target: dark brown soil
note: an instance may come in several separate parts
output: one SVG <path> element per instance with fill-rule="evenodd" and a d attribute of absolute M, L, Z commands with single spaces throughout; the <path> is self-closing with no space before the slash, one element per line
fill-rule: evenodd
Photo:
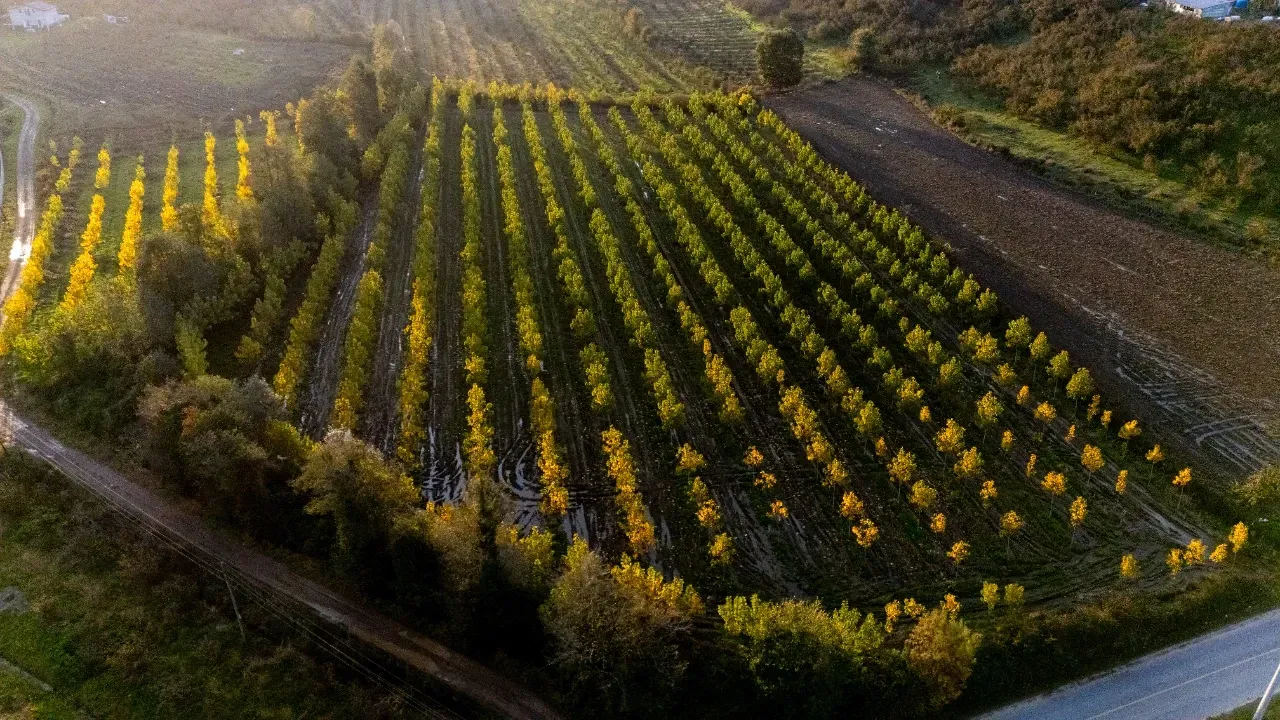
<path fill-rule="evenodd" d="M 1113 402 L 1119 394 L 1130 411 L 1164 425 L 1207 459 L 1236 474 L 1280 459 L 1280 445 L 1265 430 L 1280 423 L 1280 273 L 1259 261 L 1127 217 L 1033 175 L 1008 160 L 966 144 L 937 125 L 889 87 L 864 78 L 852 78 L 772 98 L 766 103 L 809 139 L 823 156 L 843 167 L 882 203 L 901 208 L 931 233 L 951 244 L 960 263 L 999 294 L 1008 312 L 1027 315 L 1077 362 L 1090 366 Z"/>

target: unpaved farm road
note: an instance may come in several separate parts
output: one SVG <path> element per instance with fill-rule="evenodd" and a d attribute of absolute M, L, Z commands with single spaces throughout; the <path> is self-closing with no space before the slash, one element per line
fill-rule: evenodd
<path fill-rule="evenodd" d="M 1280 658 L 1280 610 L 1275 610 L 1142 658 L 1104 674 L 981 716 L 978 720 L 1199 720 L 1226 712 L 1260 698 Z"/>
<path fill-rule="evenodd" d="M 203 521 L 180 510 L 158 496 L 84 454 L 64 446 L 44 430 L 11 413 L 5 403 L 0 400 L 0 415 L 8 419 L 9 444 L 22 448 L 34 456 L 43 459 L 123 513 L 146 524 L 147 529 L 163 539 L 237 574 L 237 585 L 246 581 L 264 592 L 305 606 L 310 612 L 361 641 L 450 687 L 453 691 L 502 716 L 520 720 L 559 719 L 560 715 L 532 692 L 481 665 L 358 604 L 329 589 L 294 572 L 281 563 L 207 528 Z"/>
<path fill-rule="evenodd" d="M 901 209 L 930 232 L 953 245 L 959 264 L 995 290 L 1006 307 L 1029 317 L 1057 345 L 1069 348 L 1073 362 L 1093 367 L 1104 393 L 1125 398 L 1132 413 L 1164 426 L 1185 448 L 1197 450 L 1235 475 L 1280 460 L 1280 444 L 1264 428 L 1280 431 L 1280 269 L 1258 260 L 1123 216 L 1070 190 L 1044 180 L 996 154 L 970 146 L 947 132 L 890 88 L 866 78 L 856 77 L 768 99 L 766 103 L 802 133 L 824 157 L 844 168 L 878 200 Z"/>
<path fill-rule="evenodd" d="M 20 107 L 24 112 L 24 122 L 20 133 L 16 166 L 17 210 L 13 244 L 8 259 L 6 271 L 0 287 L 0 302 L 7 299 L 17 286 L 17 281 L 30 253 L 35 229 L 34 155 L 39 123 L 39 112 L 35 105 L 27 99 L 13 95 L 4 95 L 7 99 Z M 0 206 L 2 206 L 5 185 L 3 156 L 0 152 Z"/>

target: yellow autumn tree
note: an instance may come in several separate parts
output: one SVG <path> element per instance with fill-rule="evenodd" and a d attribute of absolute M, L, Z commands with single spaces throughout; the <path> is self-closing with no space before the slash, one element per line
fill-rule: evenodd
<path fill-rule="evenodd" d="M 910 483 L 917 468 L 915 455 L 904 448 L 900 448 L 893 458 L 888 463 L 887 467 L 890 477 L 899 483 L 905 485 Z"/>
<path fill-rule="evenodd" d="M 1023 385 L 1019 390 L 1016 396 L 1016 403 L 1020 406 L 1027 406 L 1031 401 L 1031 395 L 1029 386 Z"/>
<path fill-rule="evenodd" d="M 964 450 L 964 435 L 966 430 L 953 419 L 948 419 L 943 428 L 935 437 L 935 443 L 938 451 L 947 454 L 958 454 Z"/>
<path fill-rule="evenodd" d="M 945 533 L 947 524 L 946 517 L 943 513 L 937 513 L 932 516 L 930 523 L 930 527 L 931 531 L 937 534 Z"/>
<path fill-rule="evenodd" d="M 1000 589 L 998 584 L 984 581 L 981 590 L 981 598 L 983 603 L 987 605 L 989 611 L 993 611 L 998 603 L 1000 595 L 999 592 Z"/>
<path fill-rule="evenodd" d="M 1081 452 L 1081 464 L 1090 472 L 1096 472 L 1104 466 L 1105 462 L 1100 448 L 1087 444 Z"/>
<path fill-rule="evenodd" d="M 172 145 L 168 152 L 162 199 L 163 204 L 161 216 L 162 230 L 166 232 L 176 231 L 178 220 L 177 202 L 179 191 L 180 176 L 179 169 L 179 150 L 176 145 Z"/>
<path fill-rule="evenodd" d="M 970 553 L 970 544 L 962 540 L 954 543 L 947 555 L 956 565 L 960 564 L 966 560 Z"/>
<path fill-rule="evenodd" d="M 1238 552 L 1244 547 L 1247 542 L 1249 534 L 1247 526 L 1242 522 L 1238 522 L 1232 529 L 1228 536 L 1228 541 L 1232 546 L 1232 552 Z"/>
<path fill-rule="evenodd" d="M 1122 557 L 1120 567 L 1120 574 L 1123 579 L 1133 579 L 1139 576 L 1139 567 L 1136 558 L 1133 554 L 1127 554 Z"/>
<path fill-rule="evenodd" d="M 243 202 L 252 201 L 254 197 L 250 180 L 250 164 L 249 155 L 250 147 L 247 137 L 243 120 L 237 119 L 235 125 L 236 144 L 238 159 L 237 198 Z"/>
<path fill-rule="evenodd" d="M 980 497 L 984 506 L 987 506 L 998 497 L 998 492 L 996 484 L 993 480 L 985 480 L 980 490 Z"/>
<path fill-rule="evenodd" d="M 993 392 L 988 392 L 976 402 L 976 411 L 977 421 L 980 427 L 986 428 L 995 424 L 998 420 L 1004 408 Z"/>
<path fill-rule="evenodd" d="M 1083 496 L 1078 496 L 1071 504 L 1069 510 L 1069 516 L 1070 522 L 1073 528 L 1078 528 L 1084 523 L 1088 513 L 1088 509 L 1087 502 Z"/>
<path fill-rule="evenodd" d="M 1210 560 L 1216 564 L 1224 562 L 1227 558 L 1229 553 L 1229 546 L 1225 543 L 1217 545 L 1210 555 Z"/>
<path fill-rule="evenodd" d="M 138 248 L 142 233 L 142 217 L 145 188 L 145 171 L 142 158 L 139 156 L 134 178 L 129 191 L 130 203 L 126 213 L 120 247 L 118 253 L 118 271 L 121 278 L 131 283 L 136 265 Z"/>
<path fill-rule="evenodd" d="M 937 491 L 922 481 L 917 481 L 912 487 L 908 495 L 908 501 L 915 507 L 922 510 L 926 510 L 930 508 L 936 500 L 937 496 Z"/>
<path fill-rule="evenodd" d="M 963 453 L 953 467 L 955 474 L 962 478 L 970 478 L 976 476 L 981 472 L 983 465 L 983 460 L 977 448 L 971 447 Z"/>
<path fill-rule="evenodd" d="M 1005 513 L 1001 516 L 1000 527 L 1000 534 L 1004 536 L 1010 536 L 1016 533 L 1024 527 L 1024 522 L 1017 512 L 1012 510 Z"/>
<path fill-rule="evenodd" d="M 1160 463 L 1165 457 L 1165 456 L 1160 444 L 1156 443 L 1146 454 L 1145 459 L 1152 465 L 1153 471 L 1156 464 Z"/>
<path fill-rule="evenodd" d="M 1117 494 L 1124 495 L 1127 489 L 1128 470 L 1120 470 L 1117 476 L 1115 487 Z"/>
<path fill-rule="evenodd" d="M 98 161 L 98 167 L 95 176 L 95 181 L 94 185 L 95 189 L 100 191 L 104 189 L 109 185 L 111 174 L 111 155 L 109 150 L 105 144 L 100 149 L 97 157 Z"/>
<path fill-rule="evenodd" d="M 865 514 L 865 507 L 863 503 L 854 492 L 849 491 L 844 493 L 842 498 L 840 511 L 843 516 L 852 520 Z"/>
<path fill-rule="evenodd" d="M 264 124 L 265 128 L 265 144 L 270 147 L 276 146 L 279 141 L 277 125 L 279 114 L 277 111 L 267 111 L 265 110 L 260 112 L 259 117 Z"/>
<path fill-rule="evenodd" d="M 1051 471 L 1046 474 L 1041 483 L 1043 489 L 1053 495 L 1058 496 L 1065 494 L 1065 477 L 1062 473 Z"/>
<path fill-rule="evenodd" d="M 1133 419 L 1125 423 L 1118 432 L 1118 437 L 1127 442 L 1141 435 L 1141 431 L 1137 419 Z"/>
<path fill-rule="evenodd" d="M 1046 401 L 1041 403 L 1035 408 L 1034 415 L 1036 419 L 1046 424 L 1052 423 L 1057 418 L 1057 411 L 1051 404 Z"/>
<path fill-rule="evenodd" d="M 102 218 L 105 208 L 105 200 L 101 194 L 95 194 L 92 199 L 90 213 L 86 228 L 81 237 L 81 252 L 69 271 L 70 279 L 59 306 L 59 311 L 66 312 L 75 308 L 83 301 L 96 269 L 94 253 L 101 240 L 102 230 Z"/>
<path fill-rule="evenodd" d="M 1206 547 L 1203 541 L 1198 538 L 1190 540 L 1182 553 L 1184 563 L 1189 566 L 1203 563 L 1206 551 Z"/>
<path fill-rule="evenodd" d="M 1188 467 L 1178 472 L 1172 480 L 1172 484 L 1179 489 L 1183 489 L 1191 483 L 1192 479 L 1192 470 Z"/>
<path fill-rule="evenodd" d="M 218 177 L 216 163 L 216 138 L 210 131 L 206 131 L 204 137 L 205 159 L 206 159 L 203 186 L 204 190 L 202 208 L 202 222 L 207 229 L 215 229 L 221 225 L 221 218 L 219 206 L 219 194 Z"/>
<path fill-rule="evenodd" d="M 869 519 L 863 518 L 855 525 L 851 529 L 857 543 L 861 548 L 868 548 L 879 538 L 879 529 L 877 525 Z"/>

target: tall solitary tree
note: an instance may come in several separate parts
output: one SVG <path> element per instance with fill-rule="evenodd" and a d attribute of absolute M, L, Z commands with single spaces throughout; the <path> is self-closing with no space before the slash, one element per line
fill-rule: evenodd
<path fill-rule="evenodd" d="M 804 45 L 802 39 L 795 31 L 788 29 L 766 34 L 758 44 L 757 53 L 759 71 L 765 83 L 776 88 L 792 87 L 800 82 L 803 76 L 803 65 Z"/>

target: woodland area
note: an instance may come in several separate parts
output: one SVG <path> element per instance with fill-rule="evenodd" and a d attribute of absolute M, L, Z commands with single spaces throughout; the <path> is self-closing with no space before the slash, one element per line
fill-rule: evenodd
<path fill-rule="evenodd" d="M 1280 202 L 1279 157 L 1275 109 L 1280 101 L 1280 81 L 1276 77 L 1280 29 L 1260 22 L 1215 23 L 1118 0 L 968 0 L 961 2 L 922 0 L 900 3 L 865 0 L 841 4 L 798 0 L 788 4 L 747 2 L 752 11 L 778 17 L 809 32 L 811 37 L 849 38 L 851 62 L 867 70 L 892 75 L 909 73 L 921 67 L 949 65 L 956 77 L 973 88 L 1001 98 L 1014 115 L 1142 158 L 1147 170 L 1178 178 L 1228 206 L 1274 215 Z"/>

